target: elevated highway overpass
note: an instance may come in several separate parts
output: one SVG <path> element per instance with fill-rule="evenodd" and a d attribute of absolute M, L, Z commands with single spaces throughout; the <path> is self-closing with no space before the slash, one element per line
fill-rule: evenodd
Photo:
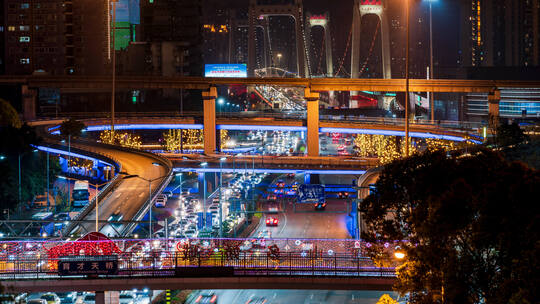
<path fill-rule="evenodd" d="M 373 134 L 399 136 L 404 136 L 404 121 L 400 119 L 347 117 L 341 116 L 326 116 L 311 118 L 318 120 L 310 123 L 310 118 L 301 114 L 285 114 L 277 115 L 257 112 L 253 113 L 242 113 L 234 114 L 230 113 L 214 116 L 210 113 L 210 118 L 215 117 L 211 123 L 207 121 L 209 117 L 205 113 L 197 112 L 180 116 L 156 115 L 149 113 L 136 116 L 116 117 L 116 130 L 131 129 L 202 129 L 205 135 L 204 154 L 211 155 L 217 152 L 217 130 L 268 130 L 273 131 L 277 130 L 288 131 L 307 132 L 308 157 L 319 157 L 319 133 L 334 133 Z M 409 129 L 411 137 L 444 139 L 458 142 L 468 140 L 475 143 L 480 143 L 484 140 L 479 134 L 481 130 L 478 125 L 454 122 L 450 123 L 443 122 L 443 124 L 415 123 L 411 124 Z M 87 126 L 87 131 L 98 131 L 110 129 L 110 119 L 106 118 L 84 119 Z"/>
<path fill-rule="evenodd" d="M 85 151 L 92 155 L 102 155 L 118 163 L 123 175 L 116 171 L 117 175 L 113 180 L 114 186 L 112 191 L 108 189 L 104 197 L 99 197 L 99 217 L 98 230 L 109 236 L 123 236 L 129 234 L 134 228 L 134 224 L 119 225 L 113 228 L 105 222 L 114 214 L 123 215 L 122 219 L 128 221 L 140 221 L 149 209 L 151 201 L 162 191 L 172 177 L 172 165 L 169 160 L 147 152 L 139 151 L 77 139 L 71 139 L 71 148 L 76 149 L 79 153 L 70 152 L 66 141 L 62 142 L 58 138 L 47 137 L 46 142 L 56 142 L 55 150 L 49 152 L 77 157 Z M 83 234 L 95 230 L 95 223 L 83 221 L 76 224 L 69 224 L 64 230 L 64 236 L 74 233 Z M 79 214 L 74 220 L 96 220 L 96 214 L 95 197 Z M 46 123 L 42 121 L 29 124 L 46 127 L 56 120 Z M 124 175 L 138 176 L 139 178 L 124 179 Z M 47 146 L 40 146 L 39 149 L 49 151 Z M 152 190 L 152 194 L 149 193 L 149 186 Z"/>

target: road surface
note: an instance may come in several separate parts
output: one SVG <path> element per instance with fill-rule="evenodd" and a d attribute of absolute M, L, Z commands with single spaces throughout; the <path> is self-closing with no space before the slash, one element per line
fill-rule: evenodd
<path fill-rule="evenodd" d="M 393 292 L 373 291 L 361 291 L 317 290 L 212 290 L 217 296 L 217 303 L 224 304 L 232 303 L 237 304 L 241 304 L 248 303 L 249 299 L 262 298 L 266 300 L 265 304 L 281 304 L 285 303 L 304 304 L 320 304 L 324 303 L 347 304 L 375 304 L 383 294 L 388 294 L 394 299 L 398 298 L 398 294 Z M 197 291 L 190 299 L 187 303 L 195 303 L 196 298 L 198 297 L 199 291 Z"/>
<path fill-rule="evenodd" d="M 121 180 L 113 191 L 112 191 L 103 199 L 99 200 L 99 220 L 107 220 L 112 214 L 117 213 L 122 215 L 122 220 L 130 220 L 135 215 L 148 199 L 149 191 L 149 182 L 136 177 L 124 179 L 120 176 Z M 167 169 L 164 164 L 159 163 L 153 158 L 141 154 L 128 152 L 100 146 L 95 146 L 76 143 L 71 146 L 81 149 L 108 156 L 121 163 L 122 167 L 122 171 L 129 175 L 137 175 L 146 179 L 158 179 L 152 182 L 152 192 L 156 189 L 162 181 L 161 177 L 167 174 Z M 106 235 L 115 236 L 123 228 L 122 225 L 116 225 L 112 228 L 110 224 L 104 223 L 100 223 L 98 230 Z M 80 224 L 85 227 L 81 231 L 83 235 L 86 232 L 95 231 L 95 223 Z M 96 217 L 96 210 L 94 209 L 84 218 L 88 220 L 94 220 Z"/>

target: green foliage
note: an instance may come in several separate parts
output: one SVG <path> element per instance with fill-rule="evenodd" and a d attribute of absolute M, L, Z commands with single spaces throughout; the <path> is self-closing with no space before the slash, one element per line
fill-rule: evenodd
<path fill-rule="evenodd" d="M 499 147 L 505 147 L 519 144 L 527 140 L 528 140 L 528 136 L 524 134 L 523 130 L 519 126 L 516 122 L 509 124 L 500 124 L 496 131 L 495 142 Z"/>
<path fill-rule="evenodd" d="M 10 127 L 16 128 L 20 128 L 22 124 L 17 112 L 10 103 L 2 99 L 0 99 L 0 126 L 3 127 L 9 126 Z"/>
<path fill-rule="evenodd" d="M 537 138 L 526 143 L 504 149 L 503 148 L 503 153 L 506 159 L 513 161 L 519 161 L 523 162 L 532 168 L 540 169 L 540 139 Z"/>
<path fill-rule="evenodd" d="M 61 125 L 60 126 L 60 131 L 62 135 L 66 138 L 69 136 L 73 137 L 77 137 L 81 135 L 83 129 L 86 127 L 84 123 L 80 121 L 76 120 L 70 118 L 69 120 L 63 121 Z"/>
<path fill-rule="evenodd" d="M 443 151 L 428 152 L 390 163 L 383 170 L 376 184 L 377 192 L 367 197 L 362 204 L 362 211 L 369 230 L 362 235 L 368 240 L 401 241 L 402 248 L 406 253 L 406 263 L 399 269 L 396 287 L 400 293 L 410 293 L 412 303 L 505 303 L 512 301 L 518 303 L 535 302 L 539 295 L 537 290 L 540 283 L 538 276 L 540 248 L 539 235 L 540 227 L 538 201 L 540 194 L 540 173 L 517 163 L 506 162 L 499 154 L 488 150 L 479 149 L 467 155 L 448 155 Z"/>

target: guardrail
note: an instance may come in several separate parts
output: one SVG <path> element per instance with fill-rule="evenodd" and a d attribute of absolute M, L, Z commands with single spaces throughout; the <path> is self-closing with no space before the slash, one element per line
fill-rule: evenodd
<path fill-rule="evenodd" d="M 172 162 L 168 159 L 152 153 L 136 150 L 132 149 L 124 148 L 125 149 L 138 154 L 153 158 L 162 163 L 166 165 L 167 171 L 166 177 L 162 180 L 158 187 L 153 192 L 149 198 L 148 202 L 143 205 L 133 217 L 132 220 L 136 221 L 140 221 L 149 210 L 152 206 L 154 201 L 158 195 L 162 193 L 165 188 L 170 182 L 173 176 L 173 167 Z M 124 227 L 121 233 L 122 236 L 128 235 L 135 229 L 136 225 L 135 223 L 130 223 Z"/>

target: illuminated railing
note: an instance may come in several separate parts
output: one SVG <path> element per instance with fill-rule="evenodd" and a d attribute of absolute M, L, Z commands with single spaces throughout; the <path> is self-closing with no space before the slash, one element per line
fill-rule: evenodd
<path fill-rule="evenodd" d="M 38 254 L 33 251 L 20 252 L 16 255 L 4 256 L 0 259 L 0 278 L 6 280 L 29 279 L 43 279 L 69 276 L 75 274 L 64 274 L 59 267 L 59 261 L 91 262 L 106 257 L 114 257 L 116 272 L 107 274 L 107 277 L 168 276 L 196 275 L 195 267 L 208 274 L 218 276 L 334 276 L 357 277 L 395 277 L 395 270 L 394 266 L 384 267 L 377 267 L 369 258 L 363 257 L 360 250 L 349 252 L 327 252 L 320 250 L 288 251 L 283 253 L 272 246 L 266 249 L 260 248 L 249 250 L 237 250 L 227 245 L 218 247 L 204 246 L 204 240 L 195 245 L 179 245 L 168 250 L 142 246 L 133 245 L 127 252 L 109 252 L 103 247 L 106 256 L 86 255 L 76 255 L 65 252 L 61 255 Z"/>
<path fill-rule="evenodd" d="M 380 276 L 391 277 L 395 276 L 394 265 L 391 260 L 383 267 L 379 267 L 370 259 L 365 256 L 365 250 L 372 245 L 360 241 L 347 239 L 342 240 L 322 239 L 275 239 L 252 238 L 248 239 L 178 239 L 74 241 L 16 241 L 0 242 L 0 278 L 5 279 L 40 278 L 60 277 L 58 266 L 60 261 L 70 260 L 81 261 L 90 261 L 104 257 L 114 257 L 118 271 L 113 275 L 118 276 L 168 276 L 177 275 L 180 268 L 202 267 L 207 270 L 214 268 L 226 269 L 230 275 L 253 275 L 344 276 Z M 384 246 L 390 252 L 394 250 L 395 245 L 388 243 Z"/>

